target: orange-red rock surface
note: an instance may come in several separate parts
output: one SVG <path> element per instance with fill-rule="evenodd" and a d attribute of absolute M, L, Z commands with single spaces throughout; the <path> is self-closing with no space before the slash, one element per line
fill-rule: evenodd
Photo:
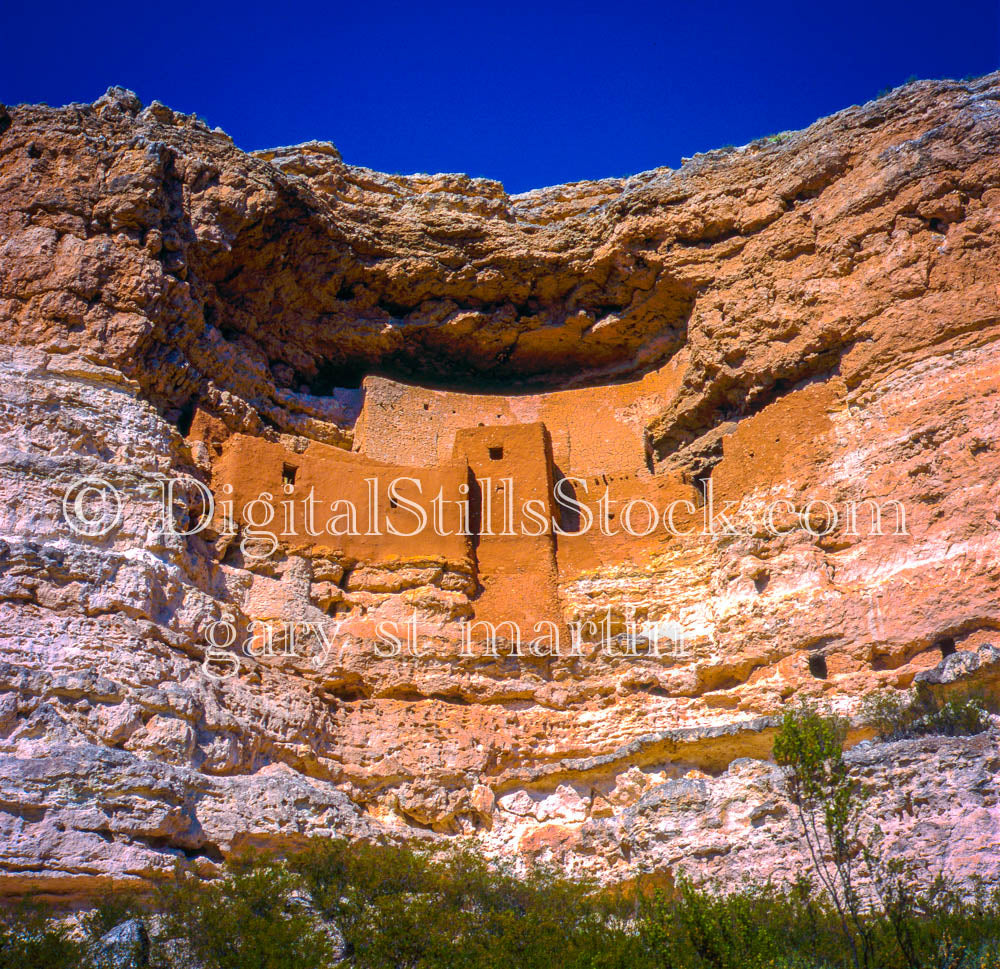
<path fill-rule="evenodd" d="M 116 88 L 92 105 L 0 108 L 0 492 L 0 891 L 77 894 L 166 872 L 178 858 L 205 871 L 246 846 L 281 847 L 313 835 L 471 837 L 488 853 L 521 854 L 619 881 L 685 866 L 701 876 L 788 875 L 801 863 L 779 772 L 767 763 L 775 716 L 797 697 L 820 697 L 852 716 L 866 691 L 908 688 L 918 673 L 996 688 L 999 617 L 1000 387 L 1000 74 L 970 82 L 919 82 L 795 132 L 693 158 L 681 168 L 507 196 L 499 183 L 455 175 L 390 176 L 347 165 L 326 142 L 245 155 L 221 132 Z M 244 505 L 263 489 L 316 487 L 363 500 L 371 473 L 404 474 L 456 499 L 469 483 L 476 503 L 472 536 L 281 536 L 275 555 L 259 560 L 216 526 L 189 538 L 163 530 L 155 489 L 164 475 L 191 475 Z M 860 745 L 850 756 L 890 806 L 889 843 L 961 877 L 998 875 L 997 731 L 977 737 Z M 655 652 L 589 639 L 558 656 L 463 649 L 462 620 L 547 617 L 560 629 L 608 615 L 619 638 L 629 609 L 670 634 Z M 597 517 L 589 535 L 488 536 L 482 527 L 483 487 L 495 460 L 533 498 L 565 478 Z M 227 679 L 205 676 L 206 630 L 227 617 L 245 634 L 255 621 L 341 624 L 325 656 L 241 656 Z M 595 504 L 605 486 L 612 499 L 692 503 L 681 530 L 700 520 L 705 482 L 739 526 L 735 534 L 612 534 L 624 511 Z M 119 525 L 92 538 L 68 529 L 62 502 L 78 477 L 102 477 L 127 496 Z M 418 616 L 421 654 L 379 655 L 376 626 Z M 844 511 L 868 498 L 884 506 L 883 535 L 872 534 L 866 504 L 852 529 Z M 813 535 L 795 519 L 809 504 Z"/>

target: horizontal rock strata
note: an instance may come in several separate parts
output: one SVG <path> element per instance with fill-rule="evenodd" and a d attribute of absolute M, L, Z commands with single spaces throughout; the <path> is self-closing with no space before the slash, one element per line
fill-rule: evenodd
<path fill-rule="evenodd" d="M 614 881 L 689 868 L 701 878 L 793 874 L 800 860 L 778 770 L 767 762 L 776 717 L 801 696 L 854 716 L 865 692 L 908 689 L 919 676 L 941 691 L 972 684 L 995 690 L 998 598 L 1000 247 L 1000 74 L 969 82 L 918 82 L 794 132 L 694 157 L 680 168 L 507 196 L 499 183 L 455 175 L 390 176 L 349 165 L 325 142 L 247 154 L 197 120 L 115 88 L 94 104 L 0 109 L 0 492 L 0 892 L 73 896 L 162 874 L 178 859 L 205 872 L 245 846 L 288 847 L 309 836 L 471 838 L 487 853 L 546 859 Z M 675 500 L 733 508 L 737 534 L 545 536 L 521 544 L 485 537 L 401 544 L 290 537 L 259 561 L 216 527 L 186 538 L 162 527 L 158 487 L 165 476 L 189 475 L 214 488 L 328 480 L 352 488 L 376 465 L 452 488 L 484 481 L 493 459 L 541 489 L 572 477 L 625 499 Z M 893 843 L 961 878 L 996 875 L 996 736 L 860 745 L 851 760 L 884 794 Z M 619 638 L 630 607 L 672 633 L 655 654 L 584 641 L 578 656 L 463 652 L 463 619 L 545 616 L 560 628 L 610 615 Z M 232 677 L 206 676 L 207 630 L 219 621 L 341 623 L 335 649 L 322 656 L 239 656 Z M 115 529 L 92 538 L 68 528 L 63 502 L 80 476 L 102 478 L 128 497 Z M 380 656 L 373 625 L 417 615 L 423 632 L 421 655 Z M 873 534 L 866 499 L 884 504 L 885 528 Z M 785 514 L 779 534 L 760 525 L 778 500 Z M 197 496 L 180 497 L 179 513 L 196 517 Z M 862 507 L 853 532 L 843 518 L 852 502 Z"/>

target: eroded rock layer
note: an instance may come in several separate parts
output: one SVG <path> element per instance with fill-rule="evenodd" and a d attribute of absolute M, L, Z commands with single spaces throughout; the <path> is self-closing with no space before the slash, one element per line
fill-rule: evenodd
<path fill-rule="evenodd" d="M 326 142 L 247 155 L 203 123 L 115 88 L 91 106 L 0 108 L 0 369 L 4 389 L 0 417 L 0 891 L 71 895 L 157 876 L 179 860 L 209 873 L 234 850 L 295 845 L 308 836 L 472 838 L 486 851 L 547 859 L 615 881 L 687 867 L 702 877 L 792 873 L 800 858 L 779 771 L 767 763 L 776 716 L 797 697 L 822 698 L 849 715 L 870 690 L 907 688 L 923 672 L 943 690 L 968 681 L 995 690 L 997 663 L 1000 335 L 1000 74 L 969 82 L 919 82 L 793 133 L 699 156 L 672 170 L 507 196 L 499 183 L 453 175 L 390 176 L 347 165 Z M 998 756 L 992 732 L 973 738 L 862 745 L 850 756 L 894 807 L 888 842 L 961 877 L 996 874 Z M 289 529 L 263 558 L 218 522 L 190 537 L 164 529 L 158 483 L 174 474 L 194 477 L 244 510 L 259 492 L 373 500 L 397 523 L 406 511 L 383 484 L 403 476 L 455 503 L 470 498 L 469 534 L 351 537 Z M 229 677 L 206 676 L 207 631 L 224 618 L 243 634 L 266 623 L 331 624 L 333 647 L 320 654 L 235 655 Z M 106 480 L 127 498 L 115 528 L 92 538 L 68 528 L 64 500 L 83 475 Z M 463 637 L 464 623 L 547 620 L 568 639 L 558 654 L 500 643 L 496 655 Z M 539 535 L 496 535 L 484 524 L 488 496 L 503 507 L 505 476 L 544 512 Z M 677 509 L 676 530 L 622 531 L 626 502 Z M 420 648 L 380 651 L 378 625 L 416 618 Z M 569 482 L 580 504 L 575 526 L 550 499 L 556 483 Z M 196 519 L 198 495 L 183 493 L 177 511 Z M 570 635 L 605 618 L 608 634 Z M 647 633 L 628 641 L 633 611 Z M 570 534 L 590 512 L 590 532 Z"/>

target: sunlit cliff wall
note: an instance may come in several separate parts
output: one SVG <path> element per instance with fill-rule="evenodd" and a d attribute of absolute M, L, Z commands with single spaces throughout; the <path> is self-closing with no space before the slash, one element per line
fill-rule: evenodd
<path fill-rule="evenodd" d="M 285 849 L 313 836 L 472 839 L 482 851 L 619 880 L 686 867 L 698 877 L 795 876 L 803 864 L 780 772 L 768 760 L 776 717 L 800 696 L 820 699 L 852 717 L 866 691 L 906 689 L 929 675 L 940 689 L 997 688 L 1000 339 L 1000 75 L 969 82 L 919 82 L 793 133 L 695 157 L 681 167 L 509 196 L 499 183 L 456 175 L 391 176 L 348 165 L 327 142 L 247 154 L 197 120 L 115 88 L 93 104 L 0 109 L 0 373 L 0 491 L 0 890 L 72 896 L 160 877 L 178 861 L 206 874 L 245 847 Z M 997 731 L 975 737 L 857 745 L 849 756 L 885 806 L 887 846 L 962 878 L 998 876 Z M 283 499 L 285 485 L 367 505 L 366 478 L 387 473 L 480 502 L 479 530 L 437 538 L 280 536 L 272 556 L 256 558 L 216 526 L 186 537 L 163 528 L 158 487 L 164 476 L 189 475 L 244 507 L 262 490 Z M 482 483 L 496 462 L 531 496 L 566 478 L 605 531 L 506 538 L 482 534 Z M 561 654 L 482 650 L 462 638 L 464 621 L 548 614 L 558 626 L 613 616 L 610 649 L 596 636 Z M 243 637 L 264 620 L 324 626 L 334 647 L 318 654 L 232 650 L 231 676 L 208 675 L 209 631 L 230 621 Z M 100 477 L 126 497 L 114 529 L 92 537 L 69 530 L 63 504 L 80 476 Z M 597 505 L 606 486 L 612 499 L 644 498 L 663 510 L 678 501 L 678 534 L 622 535 L 622 508 Z M 668 633 L 655 649 L 626 650 L 619 639 L 629 608 Z M 844 513 L 870 499 L 905 507 L 905 532 L 887 514 L 881 533 Z M 379 651 L 377 626 L 417 616 L 419 637 L 392 656 Z M 196 518 L 204 497 L 178 493 L 179 518 Z M 403 525 L 413 518 L 381 492 L 382 512 Z M 702 528 L 727 507 L 739 529 Z"/>

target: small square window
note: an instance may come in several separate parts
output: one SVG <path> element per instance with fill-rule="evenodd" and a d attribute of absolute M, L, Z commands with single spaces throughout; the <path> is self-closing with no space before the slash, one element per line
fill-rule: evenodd
<path fill-rule="evenodd" d="M 296 477 L 297 469 L 296 467 L 288 464 L 283 464 L 282 471 L 282 481 L 284 485 L 294 485 Z"/>
<path fill-rule="evenodd" d="M 490 447 L 488 450 L 489 454 L 489 458 L 492 460 L 501 460 L 503 457 L 503 447 Z"/>

